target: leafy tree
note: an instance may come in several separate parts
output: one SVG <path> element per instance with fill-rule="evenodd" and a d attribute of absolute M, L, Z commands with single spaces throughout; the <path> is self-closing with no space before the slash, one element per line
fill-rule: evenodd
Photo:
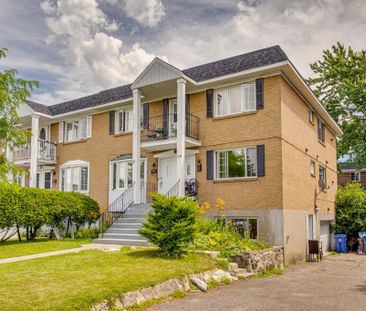
<path fill-rule="evenodd" d="M 169 256 L 181 256 L 185 251 L 193 240 L 197 229 L 196 224 L 196 219 L 199 212 L 197 204 L 194 200 L 187 200 L 184 198 L 172 197 L 168 197 L 161 194 L 152 194 L 153 201 L 152 205 L 153 211 L 148 216 L 147 222 L 144 223 L 143 228 L 139 230 L 140 234 L 144 236 L 153 244 L 159 247 L 162 252 Z"/>
<path fill-rule="evenodd" d="M 337 206 L 336 211 L 336 218 L 335 233 L 344 233 L 350 236 L 357 236 L 359 231 L 366 231 L 366 192 L 361 187 L 358 183 L 351 183 L 345 187 L 340 187 L 338 190 L 336 202 Z"/>
<path fill-rule="evenodd" d="M 355 163 L 362 165 L 366 165 L 366 60 L 366 51 L 362 50 L 359 52 L 355 51 L 350 47 L 346 48 L 339 41 L 336 45 L 332 46 L 331 50 L 325 50 L 321 59 L 310 65 L 311 69 L 317 76 L 308 80 L 309 84 L 314 88 L 315 93 L 320 99 L 322 103 L 339 125 L 344 133 L 340 139 L 338 145 L 338 156 L 351 155 Z"/>
<path fill-rule="evenodd" d="M 0 70 L 0 143 L 6 142 L 10 148 L 25 144 L 28 140 L 29 134 L 25 129 L 16 125 L 18 118 L 17 110 L 21 103 L 25 103 L 30 96 L 30 91 L 39 86 L 39 81 L 28 81 L 17 78 L 18 72 L 13 69 L 6 69 L 3 71 Z M 0 180 L 6 180 L 6 175 L 9 171 L 14 169 L 11 164 L 7 162 L 4 155 L 0 155 Z M 7 49 L 3 48 L 0 48 L 0 60 L 6 56 Z"/>

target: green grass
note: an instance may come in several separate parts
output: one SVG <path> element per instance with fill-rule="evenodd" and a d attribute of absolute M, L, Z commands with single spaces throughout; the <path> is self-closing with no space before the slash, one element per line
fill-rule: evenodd
<path fill-rule="evenodd" d="M 264 270 L 261 272 L 252 276 L 251 278 L 254 279 L 263 278 L 273 276 L 278 276 L 283 274 L 283 270 L 280 268 L 274 268 L 271 270 Z"/>
<path fill-rule="evenodd" d="M 105 252 L 98 250 L 89 250 L 81 252 L 0 265 L 0 305 L 2 311 L 11 310 L 72 310 L 89 309 L 92 304 L 106 299 L 112 301 L 126 292 L 151 286 L 169 279 L 177 277 L 182 277 L 188 274 L 212 269 L 216 267 L 216 260 L 206 255 L 191 253 L 181 259 L 163 258 L 156 250 L 144 250 L 112 252 Z"/>
<path fill-rule="evenodd" d="M 43 239 L 41 238 L 34 241 L 24 241 L 20 242 L 16 240 L 8 240 L 0 244 L 0 259 L 29 255 L 60 250 L 75 248 L 79 247 L 83 244 L 90 243 L 92 240 L 85 240 L 77 239 L 73 240 L 69 239 L 61 240 L 49 240 L 45 238 Z"/>

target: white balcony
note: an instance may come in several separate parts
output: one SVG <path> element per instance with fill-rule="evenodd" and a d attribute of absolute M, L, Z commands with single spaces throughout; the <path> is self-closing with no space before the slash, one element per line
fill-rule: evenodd
<path fill-rule="evenodd" d="M 56 144 L 42 139 L 38 139 L 38 152 L 37 159 L 38 165 L 55 164 L 56 162 Z M 29 143 L 21 147 L 14 148 L 14 164 L 18 165 L 29 166 L 31 158 L 31 144 Z"/>

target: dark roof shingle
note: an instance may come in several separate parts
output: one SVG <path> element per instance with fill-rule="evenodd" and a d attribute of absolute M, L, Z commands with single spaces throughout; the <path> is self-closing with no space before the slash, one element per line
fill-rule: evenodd
<path fill-rule="evenodd" d="M 197 66 L 183 70 L 183 73 L 198 82 L 208 80 L 219 77 L 269 65 L 288 60 L 287 56 L 279 46 L 274 46 L 262 49 L 236 56 Z M 132 97 L 132 93 L 131 84 L 122 86 L 102 91 L 96 94 L 91 95 L 73 100 L 50 106 L 43 105 L 32 102 L 28 102 L 31 108 L 38 112 L 54 116 L 74 111 L 98 106 L 115 101 L 127 99 Z"/>

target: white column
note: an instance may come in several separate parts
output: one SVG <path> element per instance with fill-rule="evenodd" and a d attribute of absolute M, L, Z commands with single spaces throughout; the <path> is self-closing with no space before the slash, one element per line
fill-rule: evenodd
<path fill-rule="evenodd" d="M 12 163 L 13 163 L 14 159 L 14 153 L 9 144 L 6 144 L 5 149 L 6 154 L 5 154 L 7 162 Z M 9 181 L 13 181 L 14 176 L 12 171 L 9 171 L 6 176 Z"/>
<path fill-rule="evenodd" d="M 38 156 L 39 142 L 38 144 L 39 132 L 39 116 L 37 115 L 31 115 L 32 119 L 31 132 L 32 136 L 31 137 L 31 152 L 30 165 L 30 169 L 29 173 L 30 175 L 30 179 L 29 186 L 32 187 L 36 187 L 37 167 L 38 163 L 37 162 Z"/>
<path fill-rule="evenodd" d="M 133 89 L 133 141 L 132 145 L 133 145 L 132 151 L 133 163 L 133 172 L 132 176 L 134 184 L 134 188 L 133 197 L 134 203 L 140 203 L 141 200 L 140 191 L 140 137 L 141 131 L 140 126 L 141 104 L 141 93 L 139 89 Z"/>
<path fill-rule="evenodd" d="M 177 178 L 179 181 L 178 196 L 180 197 L 185 195 L 185 180 L 186 176 L 185 163 L 185 152 L 186 120 L 186 102 L 185 104 L 186 96 L 186 80 L 181 78 L 177 80 Z"/>

